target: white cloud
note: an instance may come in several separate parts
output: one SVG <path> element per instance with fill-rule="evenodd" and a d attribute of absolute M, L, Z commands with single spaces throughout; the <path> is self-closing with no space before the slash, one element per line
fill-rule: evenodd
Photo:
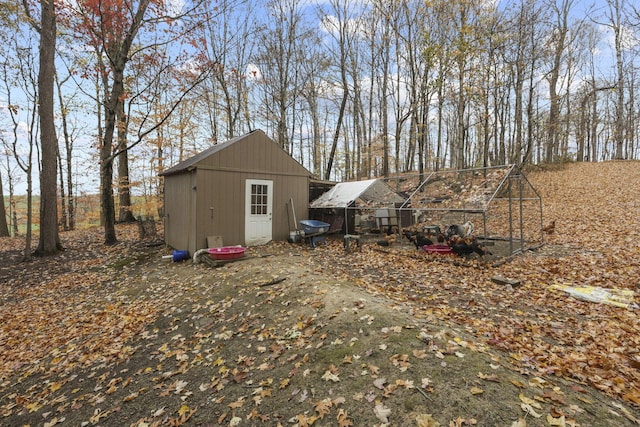
<path fill-rule="evenodd" d="M 173 16 L 177 16 L 182 14 L 184 9 L 185 4 L 184 0 L 168 0 L 164 2 L 165 9 L 168 15 Z"/>
<path fill-rule="evenodd" d="M 640 40 L 633 30 L 630 28 L 623 25 L 620 29 L 620 36 L 621 48 L 624 50 L 629 50 L 634 48 L 640 45 Z M 601 25 L 602 29 L 605 34 L 605 42 L 608 47 L 613 51 L 615 51 L 615 34 L 613 30 L 610 26 L 605 25 Z"/>
<path fill-rule="evenodd" d="M 257 65 L 253 64 L 248 64 L 246 68 L 245 74 L 248 80 L 253 81 L 261 80 L 262 79 L 262 75 L 261 71 Z"/>

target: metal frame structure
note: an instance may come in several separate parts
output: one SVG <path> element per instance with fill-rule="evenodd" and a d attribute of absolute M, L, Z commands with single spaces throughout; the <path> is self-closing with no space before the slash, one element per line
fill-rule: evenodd
<path fill-rule="evenodd" d="M 348 234 L 374 232 L 383 233 L 387 227 L 397 226 L 399 230 L 409 228 L 418 231 L 471 221 L 476 225 L 475 236 L 489 245 L 500 246 L 500 255 L 511 256 L 541 246 L 544 242 L 542 226 L 542 198 L 520 169 L 515 164 L 492 167 L 458 170 L 435 171 L 421 176 L 417 174 L 406 174 L 378 180 L 385 182 L 388 188 L 401 197 L 392 203 L 388 196 L 381 200 L 372 200 L 366 197 L 351 197 L 348 202 L 342 201 L 333 205 L 329 202 L 315 206 L 343 213 L 345 218 L 353 218 L 344 222 L 343 233 Z M 313 202 L 310 209 L 314 209 Z"/>

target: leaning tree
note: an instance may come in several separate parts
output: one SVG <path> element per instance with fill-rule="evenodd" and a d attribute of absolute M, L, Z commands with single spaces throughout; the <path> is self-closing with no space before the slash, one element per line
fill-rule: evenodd
<path fill-rule="evenodd" d="M 115 229 L 115 201 L 113 191 L 113 175 L 114 161 L 124 152 L 136 146 L 148 135 L 164 123 L 186 95 L 206 77 L 212 68 L 205 62 L 199 61 L 198 46 L 193 39 L 200 24 L 211 16 L 199 12 L 204 0 L 196 0 L 181 4 L 181 8 L 176 8 L 176 4 L 159 0 L 79 0 L 67 3 L 66 24 L 73 27 L 80 40 L 94 51 L 94 66 L 101 88 L 100 109 L 103 115 L 100 119 L 103 127 L 99 129 L 100 187 L 101 215 L 103 223 L 105 244 L 115 244 L 117 240 Z M 127 138 L 115 135 L 123 128 L 123 103 L 132 100 L 153 99 L 153 94 L 148 91 L 156 86 L 147 82 L 137 84 L 135 75 L 128 74 L 132 64 L 143 60 L 158 70 L 154 78 L 161 78 L 166 74 L 188 69 L 189 73 L 180 75 L 182 89 L 164 117 L 153 116 L 150 103 L 140 102 L 136 104 L 136 113 L 139 117 L 137 130 L 128 130 Z"/>

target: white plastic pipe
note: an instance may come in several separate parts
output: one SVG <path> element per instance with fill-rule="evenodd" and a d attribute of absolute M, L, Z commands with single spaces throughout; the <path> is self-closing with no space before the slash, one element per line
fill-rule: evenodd
<path fill-rule="evenodd" d="M 208 253 L 208 248 L 204 249 L 201 249 L 196 251 L 193 256 L 193 262 L 194 264 L 198 264 L 200 261 L 200 256 L 205 253 L 209 254 Z"/>

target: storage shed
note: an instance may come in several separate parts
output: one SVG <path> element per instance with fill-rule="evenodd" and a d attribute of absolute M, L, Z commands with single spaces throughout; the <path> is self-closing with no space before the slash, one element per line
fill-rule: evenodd
<path fill-rule="evenodd" d="M 290 207 L 293 206 L 298 220 L 308 218 L 308 205 L 310 173 L 261 130 L 256 130 L 247 134 L 213 146 L 161 173 L 164 178 L 165 243 L 170 247 L 191 252 L 208 247 L 207 236 L 221 236 L 225 245 L 255 246 L 274 240 L 286 240 L 294 224 Z"/>

